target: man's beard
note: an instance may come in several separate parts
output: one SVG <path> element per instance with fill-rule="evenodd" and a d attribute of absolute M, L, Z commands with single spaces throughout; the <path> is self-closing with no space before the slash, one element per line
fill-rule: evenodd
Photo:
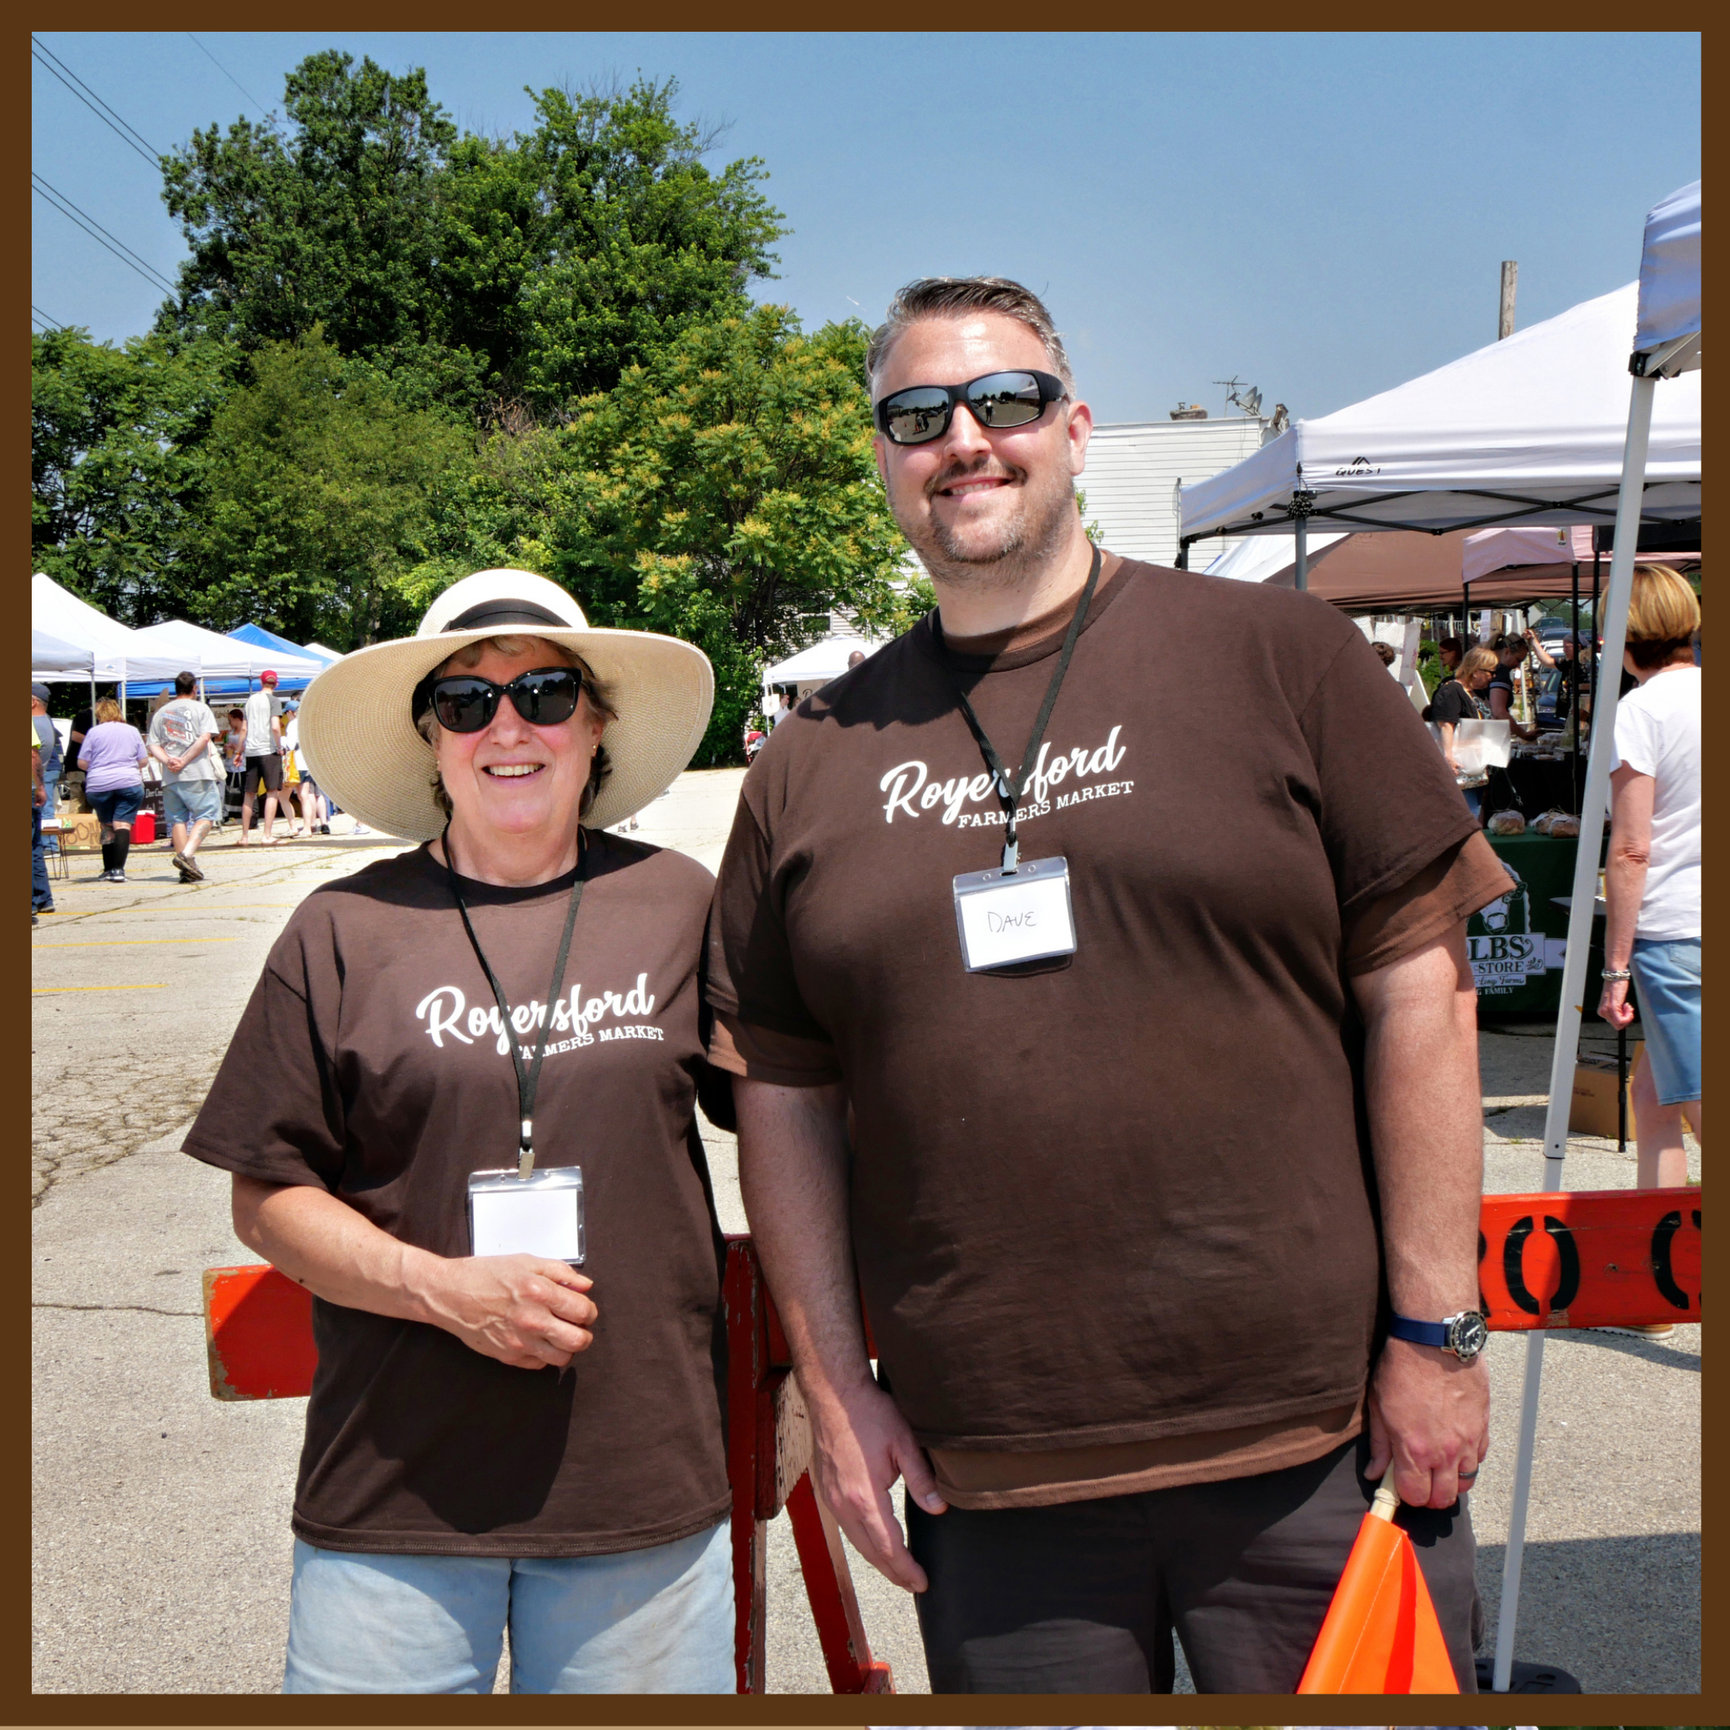
<path fill-rule="evenodd" d="M 988 472 L 1007 472 L 1018 491 L 1020 508 L 996 524 L 981 538 L 981 526 L 962 532 L 926 513 L 910 521 L 898 519 L 902 531 L 933 575 L 946 581 L 994 586 L 1038 574 L 1044 563 L 1065 544 L 1067 523 L 1076 510 L 1073 483 L 1059 468 L 1051 472 L 1050 484 L 1042 489 L 1029 480 L 1029 471 L 1005 464 Z M 969 468 L 948 471 L 926 490 L 928 498 L 971 475 L 988 471 L 989 458 L 983 458 Z"/>

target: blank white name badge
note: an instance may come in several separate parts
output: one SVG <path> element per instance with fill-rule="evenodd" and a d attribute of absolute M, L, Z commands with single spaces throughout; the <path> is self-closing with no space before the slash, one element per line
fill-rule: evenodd
<path fill-rule="evenodd" d="M 953 880 L 956 916 L 965 969 L 975 971 L 1074 953 L 1076 945 L 1066 858 L 1057 857 L 1021 863 L 1013 873 L 1000 868 L 957 875 Z"/>
<path fill-rule="evenodd" d="M 468 1192 L 471 1250 L 477 1256 L 525 1253 L 580 1265 L 585 1258 L 583 1180 L 580 1166 L 534 1170 L 526 1180 L 513 1169 L 479 1171 L 469 1175 Z"/>

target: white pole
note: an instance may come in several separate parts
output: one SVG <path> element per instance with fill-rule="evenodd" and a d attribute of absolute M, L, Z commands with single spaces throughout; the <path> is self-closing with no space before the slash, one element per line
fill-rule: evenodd
<path fill-rule="evenodd" d="M 1604 644 L 1593 700 L 1588 769 L 1581 805 L 1579 836 L 1545 1126 L 1545 1193 L 1560 1190 L 1583 1005 L 1582 999 L 1596 891 L 1633 565 L 1636 558 L 1647 453 L 1656 379 L 1636 378 L 1633 382 L 1610 577 L 1604 600 Z M 1506 1693 L 1510 1680 L 1545 1339 L 1544 1329 L 1527 1332 L 1527 1349 L 1509 1534 L 1505 1556 L 1492 1688 Z"/>
<path fill-rule="evenodd" d="M 1307 516 L 1299 514 L 1295 519 L 1295 555 L 1294 586 L 1297 591 L 1307 591 Z"/>

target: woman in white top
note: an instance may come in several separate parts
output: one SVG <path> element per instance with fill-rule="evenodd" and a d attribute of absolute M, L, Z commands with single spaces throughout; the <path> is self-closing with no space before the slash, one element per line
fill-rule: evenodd
<path fill-rule="evenodd" d="M 1677 1187 L 1687 1180 L 1682 1118 L 1701 1140 L 1701 674 L 1691 648 L 1702 615 L 1691 585 L 1666 566 L 1637 566 L 1633 581 L 1624 664 L 1639 683 L 1618 705 L 1612 765 L 1612 827 L 1606 874 L 1607 912 L 1605 982 L 1599 1012 L 1613 1027 L 1627 1027 L 1635 1012 L 1627 1000 L 1630 979 L 1637 989 L 1645 1047 L 1630 1088 L 1636 1124 L 1639 1187 Z"/>

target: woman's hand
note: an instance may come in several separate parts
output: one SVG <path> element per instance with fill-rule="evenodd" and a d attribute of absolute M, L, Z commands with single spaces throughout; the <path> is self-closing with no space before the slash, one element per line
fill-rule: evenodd
<path fill-rule="evenodd" d="M 421 1276 L 425 1319 L 446 1329 L 471 1349 L 509 1365 L 527 1369 L 562 1368 L 591 1344 L 598 1306 L 586 1295 L 593 1281 L 564 1263 L 526 1253 L 503 1256 L 432 1258 Z"/>
<path fill-rule="evenodd" d="M 1604 982 L 1598 1012 L 1600 1017 L 1619 1031 L 1630 1025 L 1635 1018 L 1635 1010 L 1627 1001 L 1628 983 L 1625 979 Z"/>

